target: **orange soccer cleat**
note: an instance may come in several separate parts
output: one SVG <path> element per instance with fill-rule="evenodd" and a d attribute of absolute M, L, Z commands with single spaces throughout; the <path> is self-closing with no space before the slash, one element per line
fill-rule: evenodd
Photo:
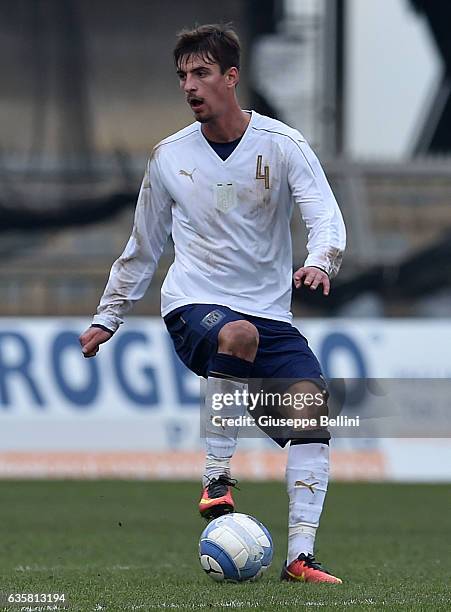
<path fill-rule="evenodd" d="M 199 504 L 199 511 L 202 517 L 208 520 L 230 513 L 234 512 L 235 505 L 232 497 L 231 488 L 236 486 L 236 481 L 225 475 L 222 475 L 217 478 L 212 478 L 204 489 Z"/>
<path fill-rule="evenodd" d="M 342 580 L 334 576 L 324 569 L 315 559 L 313 555 L 306 555 L 302 553 L 294 560 L 288 566 L 284 565 L 281 576 L 281 580 L 299 582 L 321 583 L 342 584 Z"/>

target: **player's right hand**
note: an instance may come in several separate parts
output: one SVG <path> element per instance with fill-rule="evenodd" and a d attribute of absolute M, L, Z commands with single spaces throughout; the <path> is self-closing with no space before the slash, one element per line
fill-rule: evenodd
<path fill-rule="evenodd" d="M 94 357 L 98 353 L 99 349 L 99 345 L 106 342 L 111 338 L 113 334 L 105 330 L 98 327 L 90 327 L 79 337 L 79 341 L 82 348 L 82 353 L 85 358 Z"/>
<path fill-rule="evenodd" d="M 298 289 L 303 285 L 310 287 L 311 290 L 316 290 L 321 284 L 323 288 L 323 295 L 329 295 L 330 289 L 330 282 L 328 274 L 321 269 L 314 266 L 300 267 L 294 274 L 293 278 L 296 289 Z"/>

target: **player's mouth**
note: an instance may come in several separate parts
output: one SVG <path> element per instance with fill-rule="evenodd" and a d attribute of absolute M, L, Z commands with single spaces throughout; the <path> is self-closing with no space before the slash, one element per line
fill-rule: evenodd
<path fill-rule="evenodd" d="M 203 105 L 204 101 L 200 98 L 192 97 L 188 99 L 188 102 L 192 109 L 195 111 L 199 110 Z"/>

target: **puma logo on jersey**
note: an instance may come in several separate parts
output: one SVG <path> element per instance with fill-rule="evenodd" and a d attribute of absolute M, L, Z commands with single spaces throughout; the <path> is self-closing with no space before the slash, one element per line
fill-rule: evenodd
<path fill-rule="evenodd" d="M 183 169 L 180 169 L 179 171 L 179 175 L 181 175 L 189 177 L 194 184 L 194 181 L 193 176 L 192 176 L 197 168 L 194 168 L 191 172 L 191 173 Z"/>
<path fill-rule="evenodd" d="M 306 487 L 313 495 L 314 493 L 314 485 L 320 484 L 318 482 L 314 482 L 311 484 L 306 483 L 303 481 L 299 480 L 297 481 L 296 481 L 294 486 L 297 487 Z"/>

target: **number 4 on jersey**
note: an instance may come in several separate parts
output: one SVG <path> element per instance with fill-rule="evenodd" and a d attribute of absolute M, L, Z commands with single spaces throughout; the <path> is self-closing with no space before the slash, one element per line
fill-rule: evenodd
<path fill-rule="evenodd" d="M 265 189 L 269 189 L 270 187 L 269 174 L 269 165 L 265 165 L 264 168 L 264 173 L 262 173 L 262 155 L 258 155 L 257 159 L 256 174 L 256 179 L 260 179 L 265 181 Z"/>

